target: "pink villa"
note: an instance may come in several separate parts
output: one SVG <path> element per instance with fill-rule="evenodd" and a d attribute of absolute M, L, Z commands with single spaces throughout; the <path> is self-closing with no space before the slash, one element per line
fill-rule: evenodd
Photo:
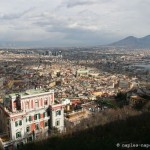
<path fill-rule="evenodd" d="M 55 127 L 61 132 L 64 130 L 64 105 L 60 103 L 61 104 L 55 104 L 54 101 L 54 90 L 46 91 L 42 89 L 34 89 L 30 90 L 29 90 L 24 93 L 10 94 L 5 96 L 3 100 L 0 104 L 0 148 L 8 150 L 18 149 L 22 147 L 25 143 L 31 142 L 40 138 L 46 138 L 51 132 L 54 126 Z"/>

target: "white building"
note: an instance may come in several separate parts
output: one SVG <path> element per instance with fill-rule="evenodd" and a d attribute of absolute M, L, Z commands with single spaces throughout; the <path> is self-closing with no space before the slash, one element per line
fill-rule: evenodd
<path fill-rule="evenodd" d="M 59 104 L 55 105 L 54 100 L 54 90 L 46 91 L 45 91 L 41 89 L 36 89 L 38 90 L 30 90 L 25 92 L 27 93 L 11 94 L 4 97 L 3 103 L 0 103 L 0 131 L 4 134 L 0 135 L 0 146 L 4 149 L 15 149 L 20 147 L 24 144 L 43 137 L 43 138 L 47 137 L 50 133 L 51 129 L 54 127 L 58 128 L 62 132 L 64 128 L 64 106 L 63 104 Z"/>

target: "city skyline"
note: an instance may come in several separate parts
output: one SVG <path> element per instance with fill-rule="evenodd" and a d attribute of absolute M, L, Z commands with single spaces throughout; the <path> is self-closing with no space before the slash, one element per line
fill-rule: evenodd
<path fill-rule="evenodd" d="M 12 42 L 14 45 L 19 42 L 20 45 L 35 46 L 86 46 L 108 44 L 124 38 L 130 35 L 138 37 L 142 37 L 149 34 L 150 29 L 149 24 L 150 23 L 149 18 L 150 11 L 148 7 L 150 3 L 148 0 L 134 0 L 129 2 L 121 0 L 76 0 L 72 1 L 66 0 L 49 1 L 43 0 L 33 0 L 29 1 L 21 0 L 15 0 L 12 2 L 9 0 L 1 1 L 0 10 L 0 35 L 1 33 L 0 44 Z"/>

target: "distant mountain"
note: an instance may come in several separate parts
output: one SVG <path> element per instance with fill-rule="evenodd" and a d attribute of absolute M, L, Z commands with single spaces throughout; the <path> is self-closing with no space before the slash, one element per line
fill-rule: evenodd
<path fill-rule="evenodd" d="M 129 36 L 124 39 L 121 40 L 117 42 L 115 42 L 109 45 L 110 46 L 122 47 L 126 47 L 141 48 L 150 48 L 150 35 L 140 38 L 137 38 L 133 36 Z"/>

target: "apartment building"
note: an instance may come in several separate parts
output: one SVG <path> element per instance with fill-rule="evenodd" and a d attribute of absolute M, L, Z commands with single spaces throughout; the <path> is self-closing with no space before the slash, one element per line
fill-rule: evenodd
<path fill-rule="evenodd" d="M 24 144 L 43 137 L 43 138 L 47 137 L 50 133 L 51 129 L 54 127 L 58 128 L 58 130 L 63 131 L 64 129 L 64 105 L 62 104 L 55 104 L 54 99 L 54 90 L 46 91 L 42 89 L 35 89 L 33 90 L 29 90 L 24 93 L 12 94 L 5 96 L 2 103 L 0 103 L 0 132 L 3 134 L 0 134 L 0 144 L 1 148 L 6 149 L 18 149 L 24 145 Z"/>

